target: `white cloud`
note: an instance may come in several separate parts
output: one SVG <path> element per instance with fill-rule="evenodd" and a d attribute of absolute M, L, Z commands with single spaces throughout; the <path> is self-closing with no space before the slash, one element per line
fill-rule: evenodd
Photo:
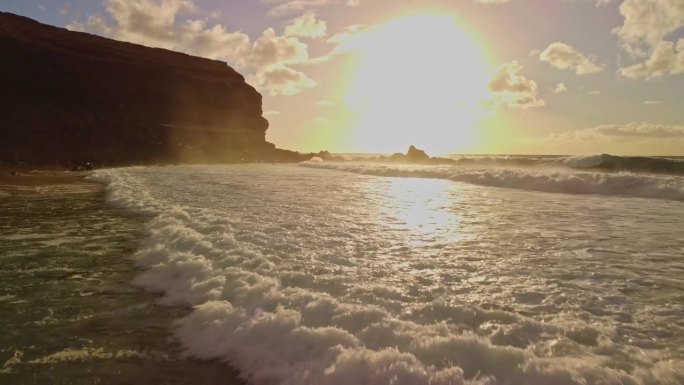
<path fill-rule="evenodd" d="M 115 37 L 119 39 L 167 48 L 172 48 L 175 37 L 174 27 L 177 15 L 194 10 L 194 3 L 189 0 L 142 0 L 138 1 L 124 0 L 107 0 L 104 7 L 118 25 Z"/>
<path fill-rule="evenodd" d="M 568 91 L 568 89 L 564 83 L 559 83 L 554 87 L 553 92 L 557 94 L 559 93 L 563 93 Z"/>
<path fill-rule="evenodd" d="M 540 60 L 548 63 L 552 66 L 559 69 L 567 69 L 572 70 L 579 75 L 595 73 L 601 71 L 602 67 L 595 63 L 593 59 L 583 54 L 573 47 L 567 44 L 559 42 L 556 42 L 551 44 L 543 51 L 538 56 Z"/>
<path fill-rule="evenodd" d="M 349 7 L 358 7 L 360 4 L 360 0 L 347 0 L 346 5 Z"/>
<path fill-rule="evenodd" d="M 624 0 L 619 9 L 621 14 L 624 18 L 624 24 L 615 31 L 620 38 L 626 50 L 636 56 L 647 56 L 651 49 L 656 46 L 668 35 L 684 26 L 684 0 Z"/>
<path fill-rule="evenodd" d="M 299 93 L 305 89 L 314 87 L 317 83 L 309 78 L 303 73 L 284 66 L 277 66 L 258 73 L 250 78 L 250 82 L 254 84 L 259 88 L 267 90 L 272 95 L 293 95 Z"/>
<path fill-rule="evenodd" d="M 587 95 L 599 95 L 601 92 L 598 90 L 594 90 L 587 92 Z"/>
<path fill-rule="evenodd" d="M 268 15 L 272 17 L 280 17 L 294 14 L 300 12 L 309 10 L 316 7 L 320 7 L 332 3 L 334 0 L 262 0 L 263 3 L 273 5 L 268 12 Z"/>
<path fill-rule="evenodd" d="M 672 42 L 666 41 L 660 41 L 653 50 L 650 57 L 642 62 L 626 67 L 620 68 L 620 74 L 630 78 L 653 78 L 671 74 L 677 74 L 684 73 L 684 37 L 676 45 Z"/>
<path fill-rule="evenodd" d="M 620 69 L 622 75 L 633 78 L 651 78 L 671 74 L 676 74 L 684 72 L 684 45 L 681 38 L 677 44 L 665 39 L 684 26 L 684 0 L 625 0 L 619 7 L 620 12 L 624 19 L 623 25 L 617 28 L 614 32 L 619 36 L 623 49 L 640 62 Z"/>
<path fill-rule="evenodd" d="M 287 64 L 297 64 L 302 63 L 308 60 L 308 46 L 294 37 L 278 36 L 272 28 L 269 28 L 250 46 L 244 60 L 247 67 L 260 69 Z"/>
<path fill-rule="evenodd" d="M 316 14 L 312 11 L 309 11 L 301 16 L 290 21 L 290 22 L 285 29 L 285 34 L 289 36 L 316 38 L 320 38 L 326 36 L 327 24 L 326 22 L 316 18 Z"/>
<path fill-rule="evenodd" d="M 277 35 L 273 29 L 267 29 L 253 42 L 245 32 L 229 31 L 220 24 L 208 26 L 206 19 L 188 19 L 183 22 L 176 21 L 180 15 L 189 15 L 197 9 L 192 0 L 105 0 L 105 7 L 114 22 L 109 24 L 100 14 L 90 15 L 85 24 L 78 21 L 71 23 L 68 27 L 74 30 L 86 31 L 122 40 L 154 47 L 159 47 L 224 61 L 244 72 L 257 81 L 256 85 L 273 94 L 292 94 L 313 86 L 315 82 L 302 73 L 287 66 L 305 63 L 308 59 L 308 46 L 295 37 Z"/>
<path fill-rule="evenodd" d="M 489 88 L 495 95 L 495 102 L 513 108 L 521 108 L 540 107 L 545 105 L 544 101 L 537 98 L 537 83 L 533 80 L 527 78 L 519 74 L 523 67 L 516 61 L 503 64 L 499 67 L 495 75 L 489 84 Z"/>
<path fill-rule="evenodd" d="M 656 100 L 647 100 L 642 103 L 645 105 L 658 105 L 662 104 L 662 101 Z"/>

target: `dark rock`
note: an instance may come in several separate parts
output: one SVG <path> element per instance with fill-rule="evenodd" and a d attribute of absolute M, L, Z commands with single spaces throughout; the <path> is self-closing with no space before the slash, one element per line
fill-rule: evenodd
<path fill-rule="evenodd" d="M 408 150 L 406 154 L 399 153 L 395 153 L 389 156 L 381 156 L 373 160 L 375 161 L 383 162 L 400 163 L 426 163 L 431 161 L 431 158 L 424 151 L 419 149 L 412 145 L 411 145 Z"/>
<path fill-rule="evenodd" d="M 415 163 L 426 162 L 430 160 L 430 158 L 425 151 L 416 148 L 415 146 L 411 145 L 408 150 L 406 155 L 406 159 L 408 162 Z"/>
<path fill-rule="evenodd" d="M 151 48 L 41 24 L 27 18 L 0 12 L 0 127 L 0 162 L 37 164 L 68 164 L 70 159 L 87 159 L 97 166 L 139 163 L 209 162 L 237 162 L 281 160 L 296 161 L 300 156 L 276 148 L 264 140 L 268 122 L 262 115 L 262 97 L 243 77 L 225 63 L 161 49 Z"/>

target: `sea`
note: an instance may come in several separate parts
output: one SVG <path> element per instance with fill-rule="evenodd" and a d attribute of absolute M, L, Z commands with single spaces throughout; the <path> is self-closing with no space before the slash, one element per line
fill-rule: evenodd
<path fill-rule="evenodd" d="M 373 384 L 676 385 L 684 384 L 684 160 L 671 158 L 631 158 L 601 155 L 588 157 L 454 156 L 449 164 L 398 164 L 356 160 L 333 162 L 317 158 L 298 164 L 190 165 L 137 167 L 96 170 L 88 178 L 90 183 L 1 189 L 0 199 L 0 384 L 180 384 L 329 385 Z"/>

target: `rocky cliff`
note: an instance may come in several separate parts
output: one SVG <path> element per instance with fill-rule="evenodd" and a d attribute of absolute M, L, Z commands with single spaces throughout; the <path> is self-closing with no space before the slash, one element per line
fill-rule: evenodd
<path fill-rule="evenodd" d="M 296 160 L 296 153 L 278 150 L 264 139 L 268 123 L 262 116 L 261 96 L 243 77 L 225 63 L 161 49 L 151 48 L 41 24 L 30 19 L 7 13 L 0 13 L 0 163 L 61 164 L 88 161 L 102 165 L 179 161 L 198 162 L 221 162 L 270 160 Z"/>

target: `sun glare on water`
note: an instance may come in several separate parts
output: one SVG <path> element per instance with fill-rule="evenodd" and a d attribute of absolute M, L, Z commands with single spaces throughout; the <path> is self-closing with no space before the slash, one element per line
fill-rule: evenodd
<path fill-rule="evenodd" d="M 403 150 L 411 143 L 435 154 L 467 150 L 477 140 L 474 125 L 484 115 L 480 104 L 486 97 L 488 69 L 484 55 L 473 39 L 461 28 L 454 17 L 434 14 L 422 14 L 397 19 L 365 32 L 348 43 L 350 48 L 362 52 L 356 73 L 346 94 L 346 103 L 357 116 L 355 147 L 371 152 L 391 152 Z"/>

